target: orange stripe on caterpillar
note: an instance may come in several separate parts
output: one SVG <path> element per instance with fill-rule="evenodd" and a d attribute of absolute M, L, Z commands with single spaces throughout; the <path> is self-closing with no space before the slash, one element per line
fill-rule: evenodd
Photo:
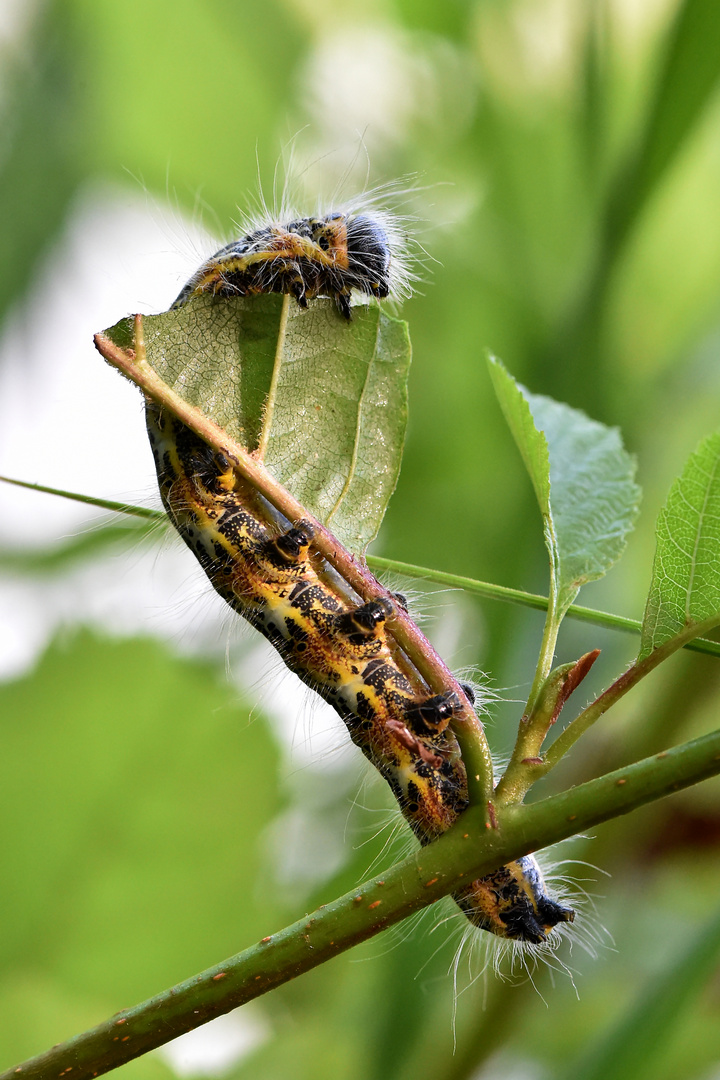
<path fill-rule="evenodd" d="M 352 739 L 389 784 L 405 817 L 421 844 L 427 844 L 447 830 L 467 806 L 467 778 L 457 742 L 449 723 L 463 707 L 454 691 L 432 696 L 413 686 L 396 661 L 385 634 L 397 608 L 390 596 L 352 606 L 322 577 L 322 566 L 311 556 L 312 526 L 301 520 L 279 535 L 255 507 L 253 496 L 222 454 L 216 453 L 173 416 L 150 402 L 147 407 L 148 430 L 157 468 L 161 497 L 173 524 L 198 559 L 217 592 L 273 644 L 288 667 L 337 710 Z M 548 896 L 537 861 L 528 855 L 471 884 L 454 897 L 472 924 L 501 937 L 541 944 L 556 924 L 573 920 L 574 913 Z"/>

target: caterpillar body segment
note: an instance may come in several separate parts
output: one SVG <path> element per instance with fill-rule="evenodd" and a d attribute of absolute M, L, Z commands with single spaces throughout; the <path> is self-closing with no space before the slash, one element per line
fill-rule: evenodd
<path fill-rule="evenodd" d="M 228 297 L 275 293 L 291 294 L 302 308 L 320 295 L 332 297 L 340 314 L 347 319 L 351 318 L 351 296 L 353 291 L 381 299 L 407 294 L 408 271 L 405 264 L 404 241 L 393 218 L 388 214 L 337 211 L 318 217 L 298 218 L 287 223 L 263 223 L 219 250 L 198 269 L 179 294 L 172 307 L 180 307 L 195 295 L 202 293 Z"/>
<path fill-rule="evenodd" d="M 386 628 L 395 615 L 397 601 L 386 597 L 353 605 L 332 590 L 311 557 L 312 526 L 302 520 L 281 533 L 254 509 L 253 497 L 223 454 L 218 454 L 177 419 L 153 403 L 147 403 L 147 423 L 162 500 L 173 524 L 197 558 L 218 594 L 272 643 L 288 667 L 338 711 L 353 741 L 387 781 L 405 817 L 421 844 L 429 843 L 450 828 L 468 805 L 466 771 L 450 721 L 464 707 L 455 691 L 432 695 L 417 689 L 401 669 L 388 642 Z M 526 856 L 471 884 L 454 897 L 472 924 L 501 937 L 538 943 L 545 940 L 555 924 L 572 920 L 574 913 L 549 897 L 535 857 Z"/>

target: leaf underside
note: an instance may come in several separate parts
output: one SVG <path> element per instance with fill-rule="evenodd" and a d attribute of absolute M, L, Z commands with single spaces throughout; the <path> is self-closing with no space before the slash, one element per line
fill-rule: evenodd
<path fill-rule="evenodd" d="M 573 600 L 582 585 L 603 576 L 620 557 L 635 521 L 641 492 L 634 480 L 635 460 L 623 447 L 619 432 L 589 418 L 580 411 L 546 397 L 530 393 L 513 379 L 499 361 L 490 358 L 490 371 L 498 397 L 533 483 L 545 526 L 545 537 L 550 557 L 556 608 L 562 613 Z"/>
<path fill-rule="evenodd" d="M 559 575 L 558 588 L 563 602 L 571 603 L 581 585 L 603 576 L 622 555 L 637 515 L 641 492 L 634 480 L 636 465 L 634 458 L 624 449 L 619 431 L 588 418 L 583 412 L 543 396 L 525 393 L 536 425 L 543 431 L 548 443 L 550 466 L 550 506 L 558 553 Z"/>
<path fill-rule="evenodd" d="M 361 552 L 375 538 L 398 478 L 407 422 L 407 383 L 411 352 L 406 324 L 387 315 L 377 304 L 354 307 L 352 323 L 341 318 L 330 300 L 313 301 L 305 312 L 291 301 L 283 323 L 283 296 L 220 298 L 201 295 L 179 309 L 143 319 L 147 359 L 159 376 L 187 402 L 197 407 L 250 451 L 257 450 L 267 415 L 268 435 L 264 460 L 269 472 L 350 549 Z M 132 321 L 125 319 L 105 333 L 124 349 L 132 345 Z M 276 383 L 268 403 L 276 363 Z"/>
<path fill-rule="evenodd" d="M 491 356 L 489 360 L 489 370 L 495 391 L 507 422 L 532 482 L 542 515 L 546 517 L 550 512 L 550 463 L 547 439 L 543 433 L 535 424 L 527 398 L 522 389 L 500 361 Z"/>

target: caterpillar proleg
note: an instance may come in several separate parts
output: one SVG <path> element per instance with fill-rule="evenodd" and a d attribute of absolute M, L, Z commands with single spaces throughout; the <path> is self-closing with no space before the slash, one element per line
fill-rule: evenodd
<path fill-rule="evenodd" d="M 170 413 L 151 401 L 147 407 L 147 422 L 163 504 L 176 529 L 198 559 L 218 594 L 273 644 L 288 667 L 338 711 L 352 739 L 387 782 L 419 843 L 427 844 L 447 830 L 468 805 L 467 774 L 450 721 L 465 706 L 457 693 L 425 694 L 413 686 L 399 662 L 386 629 L 403 601 L 389 596 L 355 604 L 334 587 L 324 573 L 323 560 L 313 552 L 313 528 L 306 520 L 278 524 L 223 454 L 219 454 Z M 537 861 L 529 854 L 472 883 L 453 897 L 472 925 L 513 941 L 542 944 L 557 924 L 573 921 L 574 912 L 548 895 Z"/>

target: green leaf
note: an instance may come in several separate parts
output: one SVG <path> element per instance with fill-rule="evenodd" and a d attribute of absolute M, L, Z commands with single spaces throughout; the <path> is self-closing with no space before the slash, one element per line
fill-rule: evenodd
<path fill-rule="evenodd" d="M 550 516 L 550 463 L 548 443 L 544 434 L 535 424 L 527 397 L 523 390 L 497 358 L 490 356 L 488 362 L 493 385 L 506 419 L 520 452 L 532 482 L 541 512 L 544 518 Z"/>
<path fill-rule="evenodd" d="M 639 659 L 643 659 L 655 650 L 678 636 L 697 627 L 699 633 L 706 633 L 714 622 L 720 621 L 720 430 L 704 440 L 689 459 L 682 473 L 672 486 L 666 503 L 659 516 L 656 528 L 656 548 L 651 585 L 644 618 Z"/>
<path fill-rule="evenodd" d="M 497 359 L 489 360 L 491 376 L 502 407 L 531 477 L 544 522 L 545 539 L 551 561 L 551 598 L 558 619 L 562 617 L 584 583 L 602 577 L 621 555 L 635 520 L 641 491 L 634 481 L 635 461 L 623 448 L 619 432 L 590 419 L 582 412 L 543 396 L 531 394 L 517 383 Z"/>
<path fill-rule="evenodd" d="M 152 639 L 105 641 L 85 631 L 53 643 L 32 673 L 0 686 L 0 733 L 4 750 L 0 764 L 0 847 L 3 869 L 0 915 L 9 932 L 0 939 L 0 1008 L 12 1003 L 12 1023 L 0 1025 L 0 1061 L 10 1064 L 96 1021 L 99 1016 L 203 964 L 208 957 L 225 955 L 233 942 L 253 941 L 282 920 L 285 906 L 277 894 L 267 830 L 287 803 L 278 777 L 280 751 L 261 713 L 235 696 L 214 664 L 174 656 Z M 129 1069 L 128 1076 L 165 1076 L 165 1069 Z"/>
<path fill-rule="evenodd" d="M 143 318 L 143 323 L 147 360 L 166 383 L 189 403 L 200 408 L 231 436 L 252 451 L 258 447 L 264 403 L 270 388 L 281 323 L 282 297 L 265 296 L 248 299 L 219 300 L 204 295 L 178 309 Z M 105 333 L 122 348 L 133 347 L 133 319 L 125 319 Z"/>
<path fill-rule="evenodd" d="M 147 359 L 158 374 L 189 403 L 196 406 L 250 451 L 260 450 L 270 473 L 350 548 L 361 551 L 376 536 L 398 477 L 407 421 L 407 381 L 410 359 L 410 346 L 406 324 L 386 315 L 377 304 L 355 308 L 350 325 L 339 317 L 331 301 L 315 301 L 306 312 L 280 295 L 221 300 L 202 295 L 180 309 L 144 319 Z M 132 325 L 125 319 L 106 334 L 125 349 L 132 341 Z"/>

